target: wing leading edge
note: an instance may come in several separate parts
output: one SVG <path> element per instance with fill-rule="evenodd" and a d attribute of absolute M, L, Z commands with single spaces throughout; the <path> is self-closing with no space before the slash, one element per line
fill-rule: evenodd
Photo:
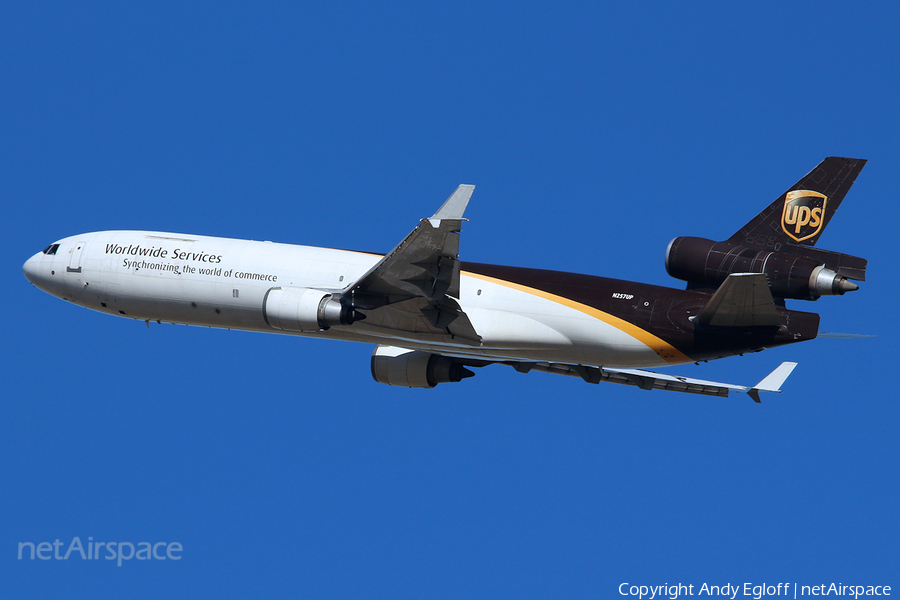
<path fill-rule="evenodd" d="M 759 392 L 782 392 L 780 388 L 796 366 L 796 362 L 784 362 L 780 365 L 755 386 L 744 386 L 696 379 L 658 373 L 637 369 L 621 369 L 538 362 L 540 363 L 516 363 L 511 365 L 521 372 L 540 371 L 570 376 L 580 377 L 589 383 L 607 382 L 633 386 L 648 390 L 654 389 L 723 397 L 728 397 L 730 391 L 746 392 L 757 403 L 761 402 Z"/>

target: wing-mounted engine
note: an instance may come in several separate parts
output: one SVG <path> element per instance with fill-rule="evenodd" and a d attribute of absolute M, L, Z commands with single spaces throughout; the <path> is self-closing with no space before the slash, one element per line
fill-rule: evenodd
<path fill-rule="evenodd" d="M 726 241 L 719 242 L 695 237 L 679 237 L 670 242 L 666 254 L 666 269 L 671 276 L 688 282 L 688 288 L 716 288 L 734 273 L 761 273 L 766 275 L 773 296 L 780 298 L 815 300 L 824 295 L 839 295 L 859 289 L 851 280 L 865 280 L 867 260 L 850 255 L 813 248 L 865 164 L 866 160 L 837 157 L 828 157 Z"/>
<path fill-rule="evenodd" d="M 267 324 L 276 329 L 301 332 L 316 332 L 326 330 L 332 326 L 341 325 L 348 325 L 365 317 L 352 309 L 349 305 L 336 299 L 334 294 L 321 290 L 298 287 L 270 288 L 263 299 L 263 315 Z"/>
<path fill-rule="evenodd" d="M 407 337 L 470 346 L 479 346 L 482 340 L 459 304 L 460 288 L 459 235 L 464 212 L 475 186 L 463 184 L 459 186 L 432 217 L 425 219 L 393 250 L 381 259 L 356 281 L 339 292 L 298 287 L 270 288 L 263 301 L 263 315 L 267 324 L 275 329 L 298 332 L 320 332 L 339 325 L 349 325 L 367 318 L 367 329 L 386 333 L 403 332 Z"/>
<path fill-rule="evenodd" d="M 372 376 L 378 382 L 394 386 L 424 388 L 433 388 L 439 383 L 458 382 L 465 378 L 474 376 L 473 372 L 465 368 L 462 363 L 451 358 L 431 353 L 384 345 L 378 345 L 373 353 L 371 361 Z"/>

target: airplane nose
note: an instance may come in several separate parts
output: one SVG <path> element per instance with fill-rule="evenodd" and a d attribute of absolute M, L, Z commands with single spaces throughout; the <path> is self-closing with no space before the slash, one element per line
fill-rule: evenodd
<path fill-rule="evenodd" d="M 35 284 L 39 274 L 39 268 L 41 260 L 41 253 L 37 253 L 26 261 L 23 266 L 23 274 L 31 283 Z"/>

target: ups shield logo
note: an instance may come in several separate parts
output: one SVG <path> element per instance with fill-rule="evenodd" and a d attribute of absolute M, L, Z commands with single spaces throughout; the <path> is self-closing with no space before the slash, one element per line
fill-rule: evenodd
<path fill-rule="evenodd" d="M 786 194 L 781 222 L 782 229 L 789 237 L 798 242 L 809 239 L 819 234 L 822 228 L 827 197 L 820 193 L 807 190 L 795 190 Z"/>

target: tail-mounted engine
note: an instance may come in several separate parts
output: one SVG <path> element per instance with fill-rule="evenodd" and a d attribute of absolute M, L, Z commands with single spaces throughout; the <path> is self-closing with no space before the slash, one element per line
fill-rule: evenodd
<path fill-rule="evenodd" d="M 851 280 L 865 280 L 867 260 L 845 254 L 818 249 L 814 247 L 865 164 L 866 160 L 841 157 L 828 157 L 730 237 L 727 241 L 719 242 L 693 237 L 679 237 L 670 242 L 666 255 L 666 267 L 669 275 L 688 282 L 688 288 L 717 288 L 733 273 L 764 273 L 774 298 L 814 300 L 824 295 L 839 295 L 859 289 Z"/>
<path fill-rule="evenodd" d="M 848 279 L 864 280 L 866 261 L 853 256 L 802 246 L 791 246 L 780 244 L 779 251 L 761 250 L 746 247 L 727 242 L 716 242 L 706 239 L 691 237 L 679 237 L 670 242 L 666 254 L 666 269 L 671 276 L 688 282 L 690 286 L 716 288 L 732 273 L 761 273 L 766 274 L 773 297 L 814 300 L 824 295 L 840 295 L 860 288 Z"/>
<path fill-rule="evenodd" d="M 316 332 L 326 330 L 331 326 L 349 325 L 366 317 L 356 311 L 348 304 L 336 299 L 332 293 L 310 288 L 289 287 L 285 288 L 270 288 L 263 299 L 263 315 L 268 325 L 276 329 L 301 332 Z"/>
<path fill-rule="evenodd" d="M 377 381 L 388 385 L 405 387 L 432 388 L 439 383 L 458 382 L 465 378 L 474 376 L 473 372 L 465 368 L 462 363 L 448 357 L 430 353 L 391 346 L 379 345 L 372 354 L 371 367 L 373 378 Z"/>

